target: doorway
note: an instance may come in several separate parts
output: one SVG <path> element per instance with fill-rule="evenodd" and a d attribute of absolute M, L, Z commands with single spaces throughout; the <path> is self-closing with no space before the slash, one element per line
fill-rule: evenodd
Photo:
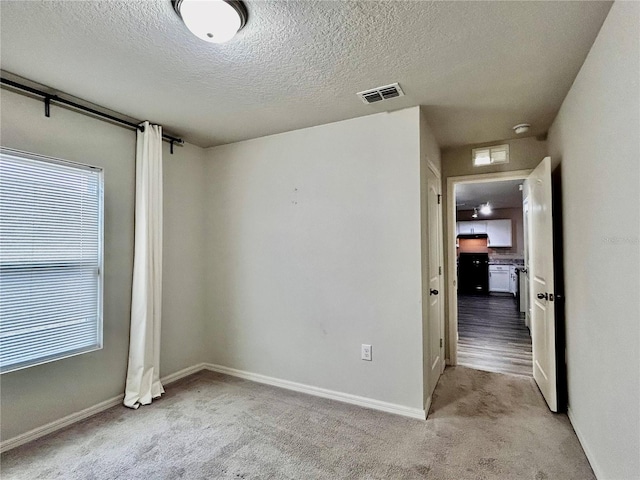
<path fill-rule="evenodd" d="M 526 313 L 531 334 L 533 377 L 551 411 L 555 412 L 565 408 L 564 361 L 558 354 L 564 351 L 563 319 L 563 292 L 555 288 L 562 284 L 553 265 L 560 260 L 554 247 L 554 208 L 557 213 L 557 205 L 553 200 L 553 180 L 550 157 L 545 157 L 534 170 L 448 178 L 448 201 L 447 217 L 448 227 L 448 243 L 447 248 L 448 276 L 449 356 L 451 365 L 458 365 L 459 355 L 458 348 L 459 338 L 458 277 L 457 246 L 451 239 L 457 238 L 461 226 L 456 224 L 456 190 L 460 185 L 512 180 L 523 180 L 523 193 L 522 202 L 523 214 L 527 219 L 527 231 L 525 239 L 527 257 L 524 261 L 524 271 L 529 280 L 524 293 L 527 302 Z M 478 233 L 473 229 L 472 234 Z"/>
<path fill-rule="evenodd" d="M 531 171 L 518 171 L 448 178 L 448 234 L 447 248 L 449 272 L 449 356 L 451 364 L 500 373 L 533 376 L 531 338 L 526 316 L 528 294 L 525 283 L 525 234 L 522 185 Z"/>

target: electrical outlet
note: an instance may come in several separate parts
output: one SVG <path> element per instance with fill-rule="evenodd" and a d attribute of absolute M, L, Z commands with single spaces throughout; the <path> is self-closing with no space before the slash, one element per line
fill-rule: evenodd
<path fill-rule="evenodd" d="M 361 359 L 367 361 L 371 361 L 372 359 L 372 346 L 367 344 L 362 344 L 361 349 Z"/>

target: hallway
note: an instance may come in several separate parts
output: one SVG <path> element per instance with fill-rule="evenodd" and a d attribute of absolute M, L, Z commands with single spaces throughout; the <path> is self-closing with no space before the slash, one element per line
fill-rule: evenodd
<path fill-rule="evenodd" d="M 464 366 L 481 370 L 503 373 L 532 376 L 531 337 L 522 317 L 518 311 L 515 299 L 510 296 L 486 296 L 458 295 L 458 364 Z"/>

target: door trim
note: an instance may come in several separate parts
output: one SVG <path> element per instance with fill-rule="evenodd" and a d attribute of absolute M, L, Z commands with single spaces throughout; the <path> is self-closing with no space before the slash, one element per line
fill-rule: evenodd
<path fill-rule="evenodd" d="M 456 261 L 455 239 L 456 235 L 456 202 L 455 187 L 460 184 L 477 183 L 485 183 L 503 180 L 525 180 L 533 169 L 511 171 L 450 177 L 447 178 L 447 188 L 446 192 L 447 198 L 446 214 L 447 220 L 447 243 L 446 247 L 447 265 L 447 277 L 446 281 L 448 330 L 445 332 L 449 349 L 449 356 L 446 364 L 457 365 L 458 332 L 458 315 Z"/>

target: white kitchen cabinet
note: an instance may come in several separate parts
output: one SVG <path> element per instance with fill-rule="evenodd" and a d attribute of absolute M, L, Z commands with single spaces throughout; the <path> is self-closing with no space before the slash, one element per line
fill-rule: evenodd
<path fill-rule="evenodd" d="M 461 221 L 457 223 L 457 231 L 458 235 L 471 234 L 487 234 L 487 221 Z"/>
<path fill-rule="evenodd" d="M 489 291 L 492 292 L 511 293 L 511 265 L 489 265 Z"/>
<path fill-rule="evenodd" d="M 459 221 L 461 222 L 457 222 L 457 231 L 458 235 L 469 234 L 473 233 L 472 232 L 472 223 L 474 222 L 463 221 Z"/>
<path fill-rule="evenodd" d="M 515 265 L 497 265 L 489 265 L 489 291 L 499 293 L 510 293 L 516 295 L 518 288 L 518 279 Z"/>
<path fill-rule="evenodd" d="M 501 219 L 499 220 L 490 220 L 486 221 L 486 232 L 488 236 L 488 247 L 512 247 L 512 221 L 509 219 Z"/>

